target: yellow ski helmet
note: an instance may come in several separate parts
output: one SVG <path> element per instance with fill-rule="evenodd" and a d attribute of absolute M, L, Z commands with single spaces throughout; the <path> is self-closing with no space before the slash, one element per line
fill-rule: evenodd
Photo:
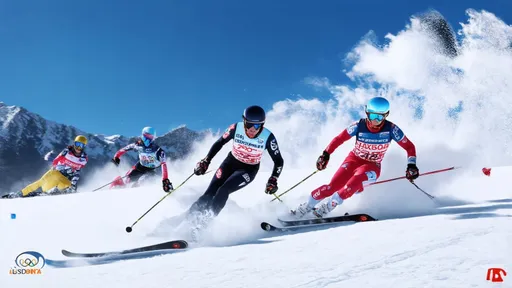
<path fill-rule="evenodd" d="M 85 147 L 87 145 L 88 141 L 86 137 L 82 135 L 79 135 L 75 137 L 74 144 L 74 149 L 77 151 L 82 151 Z"/>

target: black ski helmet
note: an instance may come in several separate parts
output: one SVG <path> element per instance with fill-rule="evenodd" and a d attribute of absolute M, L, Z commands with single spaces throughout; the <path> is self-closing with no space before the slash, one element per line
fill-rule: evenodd
<path fill-rule="evenodd" d="M 263 108 L 259 106 L 253 105 L 254 106 L 247 107 L 244 111 L 243 116 L 242 114 L 244 121 L 245 122 L 253 124 L 264 124 L 265 122 L 266 117 L 265 112 Z"/>
<path fill-rule="evenodd" d="M 259 106 L 251 106 L 247 108 L 246 108 L 242 116 L 244 120 L 244 126 L 245 130 L 246 130 L 250 129 L 254 127 L 258 131 L 255 136 L 249 136 L 246 131 L 246 135 L 251 138 L 253 138 L 258 137 L 263 130 L 263 126 L 265 122 L 265 118 L 266 118 L 264 109 Z"/>

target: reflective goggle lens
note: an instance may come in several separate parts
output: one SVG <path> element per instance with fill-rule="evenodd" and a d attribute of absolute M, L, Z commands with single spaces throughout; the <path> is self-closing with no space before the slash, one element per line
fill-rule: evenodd
<path fill-rule="evenodd" d="M 252 123 L 246 122 L 245 125 L 246 128 L 249 129 L 253 127 L 257 130 L 263 125 L 259 123 Z"/>
<path fill-rule="evenodd" d="M 79 142 L 76 142 L 74 143 L 75 147 L 82 149 L 84 149 L 85 145 L 83 143 Z"/>
<path fill-rule="evenodd" d="M 380 114 L 373 113 L 369 113 L 368 118 L 373 121 L 373 120 L 382 121 L 384 119 L 384 115 Z"/>
<path fill-rule="evenodd" d="M 155 137 L 154 136 L 150 134 L 146 133 L 144 133 L 143 136 L 145 138 L 151 140 Z"/>

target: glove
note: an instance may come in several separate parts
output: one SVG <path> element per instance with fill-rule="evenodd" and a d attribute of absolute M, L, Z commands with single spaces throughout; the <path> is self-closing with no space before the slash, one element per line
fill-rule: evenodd
<path fill-rule="evenodd" d="M 268 180 L 266 186 L 265 194 L 273 194 L 277 192 L 278 188 L 277 183 L 277 179 L 275 176 L 271 176 Z"/>
<path fill-rule="evenodd" d="M 166 192 L 168 192 L 175 189 L 173 187 L 172 184 L 169 179 L 163 179 L 162 182 L 163 186 L 163 190 Z"/>
<path fill-rule="evenodd" d="M 194 174 L 197 175 L 204 175 L 209 166 L 210 162 L 206 157 L 199 162 L 197 164 L 195 169 L 194 170 Z"/>
<path fill-rule="evenodd" d="M 323 150 L 323 154 L 320 156 L 319 157 L 316 163 L 317 169 L 319 170 L 323 170 L 326 168 L 329 161 L 330 155 L 328 152 L 324 151 Z"/>
<path fill-rule="evenodd" d="M 406 178 L 410 181 L 412 182 L 413 180 L 418 178 L 419 176 L 419 170 L 416 164 L 408 164 L 407 167 L 406 174 Z"/>
<path fill-rule="evenodd" d="M 117 166 L 118 166 L 120 162 L 120 158 L 116 157 L 112 158 L 114 159 L 111 159 L 112 162 Z"/>

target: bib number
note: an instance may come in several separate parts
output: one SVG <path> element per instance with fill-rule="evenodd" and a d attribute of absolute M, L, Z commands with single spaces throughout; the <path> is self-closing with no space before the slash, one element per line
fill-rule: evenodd
<path fill-rule="evenodd" d="M 379 160 L 380 156 L 380 153 L 376 152 L 370 153 L 372 152 L 366 151 L 361 151 L 358 155 L 358 157 L 368 161 L 375 161 Z"/>
<path fill-rule="evenodd" d="M 143 164 L 145 166 L 154 166 L 154 165 L 156 162 L 156 160 L 154 156 L 148 155 L 140 155 L 140 160 L 142 165 Z"/>

